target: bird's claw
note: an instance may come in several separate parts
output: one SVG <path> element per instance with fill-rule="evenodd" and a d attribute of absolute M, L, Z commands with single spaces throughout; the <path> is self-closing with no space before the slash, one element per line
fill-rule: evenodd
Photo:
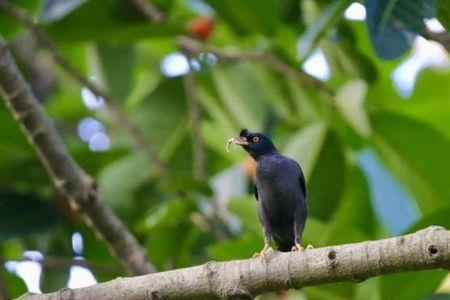
<path fill-rule="evenodd" d="M 313 249 L 313 246 L 311 245 L 309 245 L 305 248 L 303 248 L 300 244 L 296 243 L 295 244 L 292 248 L 291 251 L 293 252 L 300 251 L 304 252 L 302 251 Z"/>
<path fill-rule="evenodd" d="M 262 257 L 264 258 L 266 254 L 275 251 L 269 246 L 271 245 L 265 245 L 263 249 L 259 252 L 256 252 L 253 256 L 253 258 Z"/>

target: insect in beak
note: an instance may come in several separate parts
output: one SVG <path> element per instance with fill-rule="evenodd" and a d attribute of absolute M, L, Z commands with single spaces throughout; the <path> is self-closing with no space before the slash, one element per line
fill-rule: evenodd
<path fill-rule="evenodd" d="M 237 137 L 233 137 L 227 140 L 226 151 L 229 152 L 231 151 L 229 149 L 231 144 L 236 145 L 240 145 L 244 146 L 248 145 L 247 139 L 244 137 L 239 136 Z"/>

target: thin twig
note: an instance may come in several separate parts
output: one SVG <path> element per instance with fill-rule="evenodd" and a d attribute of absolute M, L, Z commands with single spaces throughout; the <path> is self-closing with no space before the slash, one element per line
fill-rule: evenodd
<path fill-rule="evenodd" d="M 154 268 L 148 261 L 146 252 L 138 243 L 136 239 L 121 221 L 105 203 L 98 193 L 96 185 L 92 178 L 77 164 L 69 153 L 53 122 L 48 117 L 34 94 L 18 69 L 5 41 L 0 35 L 0 91 L 8 108 L 19 124 L 29 141 L 33 146 L 38 156 L 56 187 L 84 213 L 89 224 L 93 226 L 124 266 L 134 274 L 144 274 L 154 272 Z"/>
<path fill-rule="evenodd" d="M 200 113 L 198 102 L 198 92 L 196 86 L 194 74 L 191 70 L 190 72 L 183 76 L 183 80 L 188 110 L 188 114 L 189 124 L 191 136 L 193 156 L 194 174 L 195 178 L 202 181 L 205 177 L 205 152 L 203 140 L 201 132 Z"/>
<path fill-rule="evenodd" d="M 412 234 L 376 241 L 371 241 L 306 250 L 301 252 L 269 253 L 263 257 L 222 262 L 209 262 L 203 265 L 131 278 L 122 278 L 83 288 L 68 290 L 47 294 L 26 294 L 21 299 L 31 299 L 42 300 L 59 299 L 62 293 L 70 294 L 70 299 L 114 299 L 119 295 L 123 300 L 146 299 L 251 299 L 264 292 L 284 290 L 337 282 L 360 282 L 366 279 L 380 275 L 429 269 L 450 269 L 450 232 L 441 227 L 434 226 Z"/>
<path fill-rule="evenodd" d="M 88 88 L 96 96 L 104 99 L 108 110 L 116 123 L 127 131 L 135 144 L 141 151 L 145 153 L 148 159 L 154 166 L 157 171 L 164 174 L 166 170 L 163 163 L 159 158 L 153 148 L 137 126 L 130 122 L 123 114 L 117 106 L 117 101 L 91 81 L 86 78 L 62 55 L 48 36 L 40 26 L 36 24 L 26 11 L 5 0 L 0 0 L 0 9 L 19 21 L 28 28 L 41 46 L 48 50 L 54 60 L 61 68 L 81 85 Z"/>
<path fill-rule="evenodd" d="M 130 0 L 130 1 L 136 8 L 142 12 L 142 13 L 150 22 L 159 23 L 163 22 L 165 17 L 163 13 L 153 4 L 148 1 L 144 0 Z"/>
<path fill-rule="evenodd" d="M 208 52 L 214 54 L 220 59 L 231 61 L 256 61 L 266 65 L 267 67 L 271 68 L 279 73 L 296 80 L 300 84 L 312 87 L 327 94 L 333 95 L 335 93 L 320 81 L 306 74 L 300 70 L 298 70 L 288 65 L 275 56 L 269 53 L 259 52 L 246 53 L 244 52 L 228 50 L 223 50 L 212 46 L 206 45 L 196 40 L 186 37 L 179 37 L 177 40 L 178 45 L 186 52 L 192 54 L 197 54 L 203 52 Z"/>
<path fill-rule="evenodd" d="M 438 32 L 434 32 L 428 29 L 427 28 L 423 34 L 423 37 L 429 40 L 432 40 L 437 42 L 441 44 L 446 50 L 450 55 L 450 32 L 446 31 Z"/>
<path fill-rule="evenodd" d="M 178 45 L 186 52 L 193 54 L 197 54 L 201 52 L 209 52 L 214 54 L 219 58 L 226 60 L 235 61 L 245 60 L 250 61 L 258 61 L 275 70 L 280 73 L 292 78 L 302 84 L 314 87 L 329 94 L 333 94 L 333 92 L 329 89 L 320 81 L 304 73 L 289 66 L 273 55 L 268 53 L 253 53 L 231 52 L 227 52 L 217 48 L 203 44 L 196 40 L 186 37 L 178 37 Z M 145 9 L 143 8 L 139 7 L 144 14 Z M 149 22 L 153 20 L 148 17 Z"/>

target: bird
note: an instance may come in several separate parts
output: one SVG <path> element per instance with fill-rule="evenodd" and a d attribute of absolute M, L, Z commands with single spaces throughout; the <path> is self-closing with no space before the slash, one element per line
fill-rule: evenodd
<path fill-rule="evenodd" d="M 305 179 L 300 165 L 294 160 L 281 154 L 267 135 L 259 132 L 251 132 L 246 129 L 241 129 L 239 136 L 228 139 L 227 146 L 227 150 L 230 144 L 240 145 L 256 162 L 256 168 L 254 176 L 254 194 L 257 201 L 259 219 L 262 226 L 264 241 L 264 248 L 253 256 L 263 256 L 268 252 L 273 250 L 270 245 L 273 239 L 279 251 L 283 252 L 298 251 L 302 251 L 301 242 L 307 216 L 307 203 Z"/>

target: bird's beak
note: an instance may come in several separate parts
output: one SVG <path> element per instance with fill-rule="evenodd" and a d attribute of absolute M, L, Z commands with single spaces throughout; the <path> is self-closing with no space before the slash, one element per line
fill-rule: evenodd
<path fill-rule="evenodd" d="M 229 148 L 231 144 L 244 146 L 248 145 L 248 142 L 246 138 L 245 137 L 237 136 L 239 137 L 235 137 L 228 139 L 226 148 L 229 153 Z"/>

